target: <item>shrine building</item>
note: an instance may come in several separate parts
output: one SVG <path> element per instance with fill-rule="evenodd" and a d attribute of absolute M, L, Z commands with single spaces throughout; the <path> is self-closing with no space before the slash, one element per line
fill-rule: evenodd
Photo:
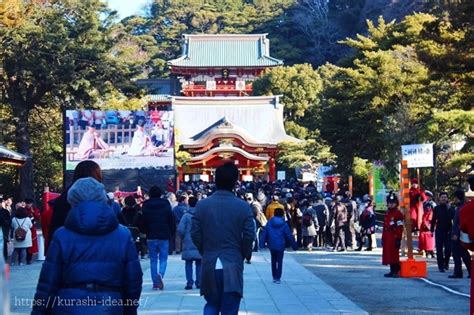
<path fill-rule="evenodd" d="M 180 145 L 180 149 L 190 153 L 191 159 L 178 170 L 178 181 L 185 181 L 185 175 L 191 179 L 199 178 L 212 181 L 215 168 L 228 161 L 234 161 L 240 170 L 241 180 L 250 180 L 259 177 L 272 181 L 276 179 L 276 160 L 278 152 L 277 145 L 281 142 L 299 142 L 303 141 L 286 134 L 283 121 L 283 111 L 284 105 L 280 103 L 279 96 L 253 96 L 252 82 L 271 68 L 282 65 L 282 61 L 269 56 L 269 41 L 265 34 L 250 34 L 238 35 L 218 34 L 216 35 L 184 35 L 184 40 L 182 56 L 168 62 L 171 71 L 181 84 L 181 96 L 170 96 L 166 98 L 155 96 L 150 96 L 155 106 L 167 101 L 171 103 L 175 119 L 175 140 Z"/>

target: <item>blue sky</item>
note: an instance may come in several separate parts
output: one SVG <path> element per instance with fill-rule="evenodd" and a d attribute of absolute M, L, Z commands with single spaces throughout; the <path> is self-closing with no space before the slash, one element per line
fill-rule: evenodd
<path fill-rule="evenodd" d="M 140 9 L 146 4 L 150 2 L 150 0 L 107 0 L 108 3 L 110 8 L 114 10 L 118 11 L 118 13 L 120 18 L 124 18 L 131 15 L 139 13 Z"/>

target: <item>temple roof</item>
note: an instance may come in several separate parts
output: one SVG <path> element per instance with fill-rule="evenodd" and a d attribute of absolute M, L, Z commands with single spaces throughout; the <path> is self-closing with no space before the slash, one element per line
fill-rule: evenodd
<path fill-rule="evenodd" d="M 269 54 L 269 41 L 266 37 L 267 34 L 217 34 L 215 35 L 184 35 L 183 53 L 181 57 L 167 62 L 170 66 L 181 67 L 269 67 L 283 65 L 282 61 L 272 57 Z"/>
<path fill-rule="evenodd" d="M 192 145 L 201 142 L 202 139 L 216 132 L 226 134 L 227 129 L 230 133 L 237 133 L 247 141 L 255 144 L 268 145 L 275 145 L 282 141 L 297 142 L 303 141 L 285 134 L 283 120 L 283 105 L 279 103 L 279 96 L 261 96 L 259 97 L 173 97 L 173 107 L 175 114 L 175 124 L 177 141 L 183 145 Z"/>

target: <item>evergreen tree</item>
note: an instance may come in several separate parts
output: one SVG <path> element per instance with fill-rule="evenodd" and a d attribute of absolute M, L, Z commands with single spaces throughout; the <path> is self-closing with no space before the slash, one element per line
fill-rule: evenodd
<path fill-rule="evenodd" d="M 54 0 L 46 2 L 22 2 L 20 13 L 16 14 L 17 23 L 10 23 L 0 28 L 0 32 L 2 71 L 0 75 L 2 100 L 10 109 L 16 126 L 15 137 L 16 150 L 30 157 L 20 172 L 20 189 L 21 197 L 29 197 L 34 195 L 33 167 L 35 159 L 32 148 L 32 132 L 30 128 L 35 110 L 74 107 L 82 105 L 92 107 L 102 98 L 125 82 L 133 69 L 123 63 L 111 53 L 115 40 L 111 31 L 114 17 L 102 1 L 94 0 L 69 0 L 65 1 Z M 42 142 L 46 135 L 44 133 L 41 139 L 35 139 L 36 144 Z"/>

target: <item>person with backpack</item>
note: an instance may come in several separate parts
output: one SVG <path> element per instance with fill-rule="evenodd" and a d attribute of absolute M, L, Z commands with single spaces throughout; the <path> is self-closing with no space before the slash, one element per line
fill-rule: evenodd
<path fill-rule="evenodd" d="M 305 199 L 302 203 L 302 227 L 303 245 L 308 251 L 312 251 L 313 243 L 319 229 L 319 225 L 316 211 L 311 207 L 309 206 L 309 202 Z"/>
<path fill-rule="evenodd" d="M 261 231 L 261 230 L 267 223 L 267 219 L 264 213 L 263 214 L 263 209 L 259 202 L 255 200 L 252 193 L 248 192 L 249 193 L 245 193 L 245 199 L 250 205 L 252 209 L 256 226 L 256 239 L 254 243 L 253 251 L 258 251 L 259 245 L 259 239 Z M 247 261 L 250 262 L 250 260 Z"/>
<path fill-rule="evenodd" d="M 144 258 L 144 252 L 142 244 L 140 235 L 139 222 L 140 222 L 142 213 L 137 206 L 134 196 L 127 196 L 124 201 L 125 206 L 122 210 L 118 216 L 119 223 L 127 227 L 129 230 L 134 241 L 137 251 L 137 253 L 141 253 L 141 258 Z"/>
<path fill-rule="evenodd" d="M 285 248 L 287 243 L 290 243 L 293 250 L 297 250 L 297 245 L 288 225 L 286 223 L 284 219 L 284 212 L 283 208 L 275 208 L 274 215 L 269 221 L 262 231 L 262 239 L 261 248 L 266 244 L 270 251 L 273 282 L 277 284 L 281 284 L 282 265 Z"/>
<path fill-rule="evenodd" d="M 24 265 L 26 262 L 27 248 L 32 247 L 32 238 L 31 229 L 33 226 L 33 224 L 27 213 L 27 210 L 23 207 L 18 207 L 15 211 L 14 217 L 12 218 L 11 227 L 11 238 L 13 241 L 14 251 L 11 257 L 11 265 L 14 265 L 15 261 L 15 256 L 18 255 L 18 262 L 20 266 Z"/>

